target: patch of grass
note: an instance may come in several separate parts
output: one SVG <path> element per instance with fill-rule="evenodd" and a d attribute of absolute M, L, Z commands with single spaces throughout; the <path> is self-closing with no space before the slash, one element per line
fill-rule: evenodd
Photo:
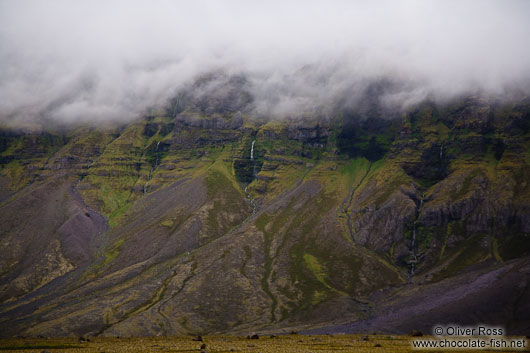
<path fill-rule="evenodd" d="M 212 205 L 208 212 L 207 222 L 208 238 L 214 238 L 223 235 L 246 218 L 249 214 L 251 210 L 239 185 L 227 169 L 227 164 L 220 162 L 215 162 L 208 171 L 205 179 L 207 187 L 208 197 Z"/>
<path fill-rule="evenodd" d="M 377 207 L 381 206 L 390 196 L 398 190 L 400 186 L 409 183 L 411 179 L 404 171 L 395 164 L 386 160 L 381 160 L 372 164 L 369 174 L 367 175 L 363 184 L 375 179 L 376 183 L 375 192 L 368 199 L 363 202 L 366 204 L 374 201 Z M 363 186 L 359 185 L 359 191 L 361 191 Z"/>
<path fill-rule="evenodd" d="M 303 257 L 305 263 L 307 267 L 314 275 L 318 280 L 326 286 L 329 287 L 329 285 L 325 282 L 325 278 L 327 275 L 325 269 L 323 265 L 319 263 L 318 259 L 314 256 L 310 254 L 304 254 Z"/>
<path fill-rule="evenodd" d="M 103 267 L 108 264 L 115 260 L 118 255 L 125 240 L 124 239 L 120 239 L 104 252 L 104 256 L 105 258 L 103 263 L 101 267 Z"/>
<path fill-rule="evenodd" d="M 280 335 L 272 337 L 261 334 L 258 340 L 248 340 L 245 336 L 225 335 L 203 335 L 203 342 L 196 342 L 189 336 L 155 337 L 112 338 L 94 337 L 82 345 L 76 344 L 78 340 L 71 338 L 57 338 L 31 343 L 35 346 L 41 343 L 42 347 L 29 349 L 71 349 L 71 351 L 106 352 L 124 353 L 129 352 L 165 351 L 172 352 L 200 352 L 200 346 L 205 342 L 207 351 L 220 353 L 231 352 L 246 352 L 253 351 L 267 353 L 274 353 L 283 352 L 290 353 L 313 352 L 345 352 L 368 353 L 377 351 L 402 353 L 416 351 L 412 348 L 411 337 L 404 335 L 369 335 L 365 334 L 347 335 L 308 335 L 293 334 L 291 335 Z M 25 340 L 15 339 L 3 340 L 0 349 L 7 350 L 7 346 L 18 347 L 24 344 Z M 187 327 L 187 317 L 183 317 L 179 319 L 183 327 Z M 53 344 L 55 347 L 46 347 Z M 377 344 L 381 347 L 374 348 Z M 367 336 L 367 340 L 362 339 Z"/>
<path fill-rule="evenodd" d="M 327 282 L 327 278 L 329 277 L 327 267 L 320 262 L 315 256 L 307 253 L 303 255 L 304 262 L 306 266 L 319 282 L 323 285 L 329 290 L 336 293 L 343 295 L 348 295 L 337 290 L 331 287 Z M 329 291 L 323 291 L 316 289 L 313 292 L 311 304 L 315 305 L 328 298 L 330 294 Z"/>
<path fill-rule="evenodd" d="M 24 176 L 25 168 L 17 161 L 13 161 L 3 166 L 2 174 L 7 175 L 10 181 L 9 184 L 9 190 L 15 191 L 20 189 L 25 186 L 29 182 L 29 178 L 26 176 Z"/>
<path fill-rule="evenodd" d="M 370 165 L 370 163 L 367 159 L 363 158 L 355 158 L 348 161 L 341 166 L 340 171 L 341 175 L 345 176 L 349 187 L 357 185 L 360 181 L 363 176 Z"/>
<path fill-rule="evenodd" d="M 451 195 L 452 200 L 456 201 L 464 197 L 470 190 L 472 184 L 472 180 L 477 176 L 483 173 L 483 171 L 479 168 L 475 168 L 467 175 L 466 176 L 461 187 L 453 192 Z"/>
<path fill-rule="evenodd" d="M 435 282 L 455 275 L 469 266 L 483 261 L 489 257 L 490 255 L 489 249 L 484 248 L 478 245 L 485 235 L 481 234 L 477 234 L 470 236 L 459 244 L 454 246 L 451 253 L 446 256 L 446 258 L 450 258 L 454 256 L 446 266 L 433 277 L 432 281 Z"/>
<path fill-rule="evenodd" d="M 34 343 L 36 344 L 28 343 L 22 343 L 24 344 L 16 345 L 4 346 L 0 346 L 0 350 L 28 350 L 51 349 L 77 349 L 84 348 L 83 346 L 68 344 L 52 344 Z"/>
<path fill-rule="evenodd" d="M 497 238 L 493 238 L 492 241 L 492 251 L 493 255 L 497 261 L 497 262 L 502 263 L 503 263 L 503 260 L 501 256 L 500 257 L 499 249 L 498 240 Z"/>

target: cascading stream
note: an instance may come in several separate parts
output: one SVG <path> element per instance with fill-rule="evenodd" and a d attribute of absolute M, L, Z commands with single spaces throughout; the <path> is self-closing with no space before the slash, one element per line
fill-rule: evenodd
<path fill-rule="evenodd" d="M 422 198 L 420 200 L 420 204 L 418 208 L 418 213 L 416 218 L 413 224 L 412 237 L 410 246 L 412 253 L 412 260 L 408 263 L 410 263 L 410 275 L 414 275 L 415 270 L 418 259 L 416 245 L 416 228 L 420 215 L 422 209 L 425 196 L 425 195 L 424 191 L 422 194 Z"/>
<path fill-rule="evenodd" d="M 251 196 L 247 189 L 249 184 L 247 184 L 244 189 L 245 193 L 246 194 L 253 209 L 252 214 L 256 214 L 256 204 L 254 200 Z M 250 160 L 253 162 L 254 160 L 254 147 L 256 140 L 253 140 L 251 144 L 250 156 Z M 253 178 L 255 178 L 256 174 L 256 165 L 253 163 Z"/>
<path fill-rule="evenodd" d="M 148 190 L 148 185 L 151 179 L 152 179 L 152 175 L 156 168 L 158 167 L 159 163 L 159 155 L 158 150 L 159 152 L 159 146 L 161 142 L 162 141 L 158 141 L 155 149 L 156 159 L 154 166 L 151 169 L 149 173 L 145 184 L 144 185 L 143 189 L 143 193 L 146 194 Z"/>
<path fill-rule="evenodd" d="M 440 158 L 440 169 L 445 175 L 445 167 L 443 158 L 444 156 L 444 146 L 442 143 L 440 146 L 439 160 Z"/>
<path fill-rule="evenodd" d="M 347 218 L 347 224 L 350 235 L 351 238 L 354 243 L 355 239 L 352 221 L 352 215 L 349 211 L 352 205 L 355 194 L 357 190 L 361 185 L 364 181 L 368 175 L 370 171 L 372 166 L 372 162 L 370 162 L 368 167 L 365 173 L 359 182 L 352 190 L 347 204 L 345 208 L 344 207 L 344 212 Z"/>

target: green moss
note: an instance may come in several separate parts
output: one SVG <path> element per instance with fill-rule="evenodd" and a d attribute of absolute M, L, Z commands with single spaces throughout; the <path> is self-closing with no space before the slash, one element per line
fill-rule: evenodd
<path fill-rule="evenodd" d="M 362 178 L 366 173 L 370 165 L 370 163 L 367 159 L 363 158 L 357 158 L 349 160 L 343 164 L 340 170 L 340 173 L 347 178 L 348 188 L 353 186 L 358 185 Z"/>
<path fill-rule="evenodd" d="M 174 221 L 171 219 L 168 219 L 164 220 L 159 224 L 164 227 L 171 228 L 174 226 Z"/>
<path fill-rule="evenodd" d="M 458 245 L 455 245 L 452 252 L 445 257 L 451 260 L 447 265 L 432 278 L 433 282 L 435 282 L 455 275 L 471 265 L 481 262 L 488 258 L 490 254 L 489 250 L 478 245 L 485 236 L 481 234 L 476 234 L 469 237 Z"/>
<path fill-rule="evenodd" d="M 275 320 L 274 312 L 278 304 L 277 300 L 269 288 L 268 280 L 273 274 L 272 263 L 285 246 L 287 238 L 286 234 L 300 233 L 305 235 L 289 249 L 291 255 L 290 268 L 291 279 L 293 283 L 298 283 L 296 288 L 302 292 L 302 298 L 297 298 L 298 294 L 283 290 L 284 295 L 294 300 L 289 311 L 299 311 L 317 303 L 315 297 L 320 301 L 336 293 L 330 286 L 323 285 L 307 267 L 306 262 L 317 258 L 318 254 L 326 251 L 322 249 L 318 250 L 311 240 L 310 234 L 314 232 L 316 224 L 320 221 L 318 217 L 307 217 L 307 212 L 312 213 L 316 206 L 318 214 L 325 209 L 329 210 L 330 204 L 326 196 L 320 196 L 320 202 L 310 202 L 311 207 L 293 210 L 298 199 L 292 199 L 284 212 L 276 215 L 263 214 L 257 220 L 255 224 L 264 233 L 265 263 L 265 273 L 262 282 L 262 288 L 272 299 L 272 316 Z M 282 241 L 275 254 L 270 254 L 273 237 L 283 235 Z M 312 269 L 316 269 L 317 264 L 311 261 Z M 311 250 L 311 256 L 306 252 Z"/>
<path fill-rule="evenodd" d="M 208 238 L 217 237 L 223 235 L 246 218 L 249 214 L 251 210 L 239 185 L 229 173 L 226 164 L 220 162 L 214 164 L 208 171 L 205 179 L 207 187 L 209 200 L 212 202 L 212 206 L 209 210 L 207 220 Z"/>
<path fill-rule="evenodd" d="M 17 161 L 13 161 L 7 164 L 6 164 L 1 172 L 9 178 L 9 190 L 15 191 L 20 189 L 29 183 L 30 179 L 25 173 L 25 168 Z"/>
<path fill-rule="evenodd" d="M 265 263 L 264 266 L 264 274 L 261 281 L 261 286 L 263 290 L 266 294 L 271 300 L 271 322 L 276 320 L 275 310 L 278 304 L 276 297 L 272 293 L 268 282 L 271 275 L 272 269 L 272 264 L 273 256 L 271 256 L 271 247 L 272 237 L 278 233 L 274 233 L 274 228 L 276 228 L 279 223 L 279 219 L 275 219 L 270 215 L 264 212 L 255 222 L 256 226 L 263 232 L 264 250 Z M 266 230 L 268 229 L 270 220 L 274 220 L 271 225 L 273 229 Z"/>
<path fill-rule="evenodd" d="M 381 206 L 390 196 L 398 190 L 401 185 L 407 184 L 410 182 L 410 178 L 405 174 L 401 168 L 396 168 L 396 166 L 388 162 L 378 161 L 378 163 L 374 163 L 370 171 L 370 175 L 367 176 L 366 181 L 373 179 L 375 179 L 377 183 L 374 195 L 364 203 L 374 201 L 377 207 Z"/>
<path fill-rule="evenodd" d="M 499 247 L 497 238 L 493 238 L 492 241 L 492 252 L 495 258 L 499 263 L 503 263 L 503 260 L 499 252 Z"/>
<path fill-rule="evenodd" d="M 330 297 L 331 292 L 341 295 L 346 295 L 348 294 L 339 291 L 329 285 L 327 281 L 329 278 L 328 271 L 325 265 L 319 262 L 316 256 L 306 253 L 303 257 L 305 265 L 314 276 L 327 290 L 320 290 L 317 288 L 315 288 L 312 294 L 311 301 L 311 305 L 315 305 L 325 300 Z"/>
<path fill-rule="evenodd" d="M 325 282 L 325 278 L 327 275 L 325 269 L 323 265 L 319 263 L 316 257 L 310 254 L 304 254 L 303 257 L 305 263 L 307 267 L 313 274 L 316 278 L 319 281 L 327 287 L 329 288 L 329 285 Z"/>
<path fill-rule="evenodd" d="M 472 184 L 472 180 L 477 176 L 481 174 L 483 174 L 482 170 L 478 168 L 474 168 L 468 175 L 467 174 L 463 182 L 461 187 L 453 192 L 451 195 L 452 200 L 456 201 L 462 198 L 470 191 Z"/>
<path fill-rule="evenodd" d="M 120 239 L 110 248 L 105 251 L 104 255 L 105 259 L 103 265 L 104 266 L 114 261 L 120 252 L 122 246 L 124 242 L 124 239 Z"/>

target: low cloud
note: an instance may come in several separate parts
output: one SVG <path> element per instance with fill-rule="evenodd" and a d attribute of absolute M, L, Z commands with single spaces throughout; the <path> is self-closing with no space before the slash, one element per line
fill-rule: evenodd
<path fill-rule="evenodd" d="M 339 102 L 354 106 L 360 103 L 370 86 L 385 83 L 380 99 L 385 104 L 396 107 L 406 107 L 428 97 L 443 100 L 464 94 L 478 92 L 505 97 L 518 90 L 527 95 L 530 76 L 530 48 L 527 44 L 530 33 L 530 3 L 524 0 L 492 1 L 279 1 L 259 2 L 238 0 L 185 2 L 173 1 L 95 1 L 75 2 L 64 0 L 0 0 L 0 122 L 19 124 L 47 121 L 76 122 L 126 121 L 137 117 L 149 108 L 163 105 L 203 73 L 220 71 L 245 78 L 244 88 L 252 95 L 252 110 L 258 114 L 281 116 L 328 109 Z"/>

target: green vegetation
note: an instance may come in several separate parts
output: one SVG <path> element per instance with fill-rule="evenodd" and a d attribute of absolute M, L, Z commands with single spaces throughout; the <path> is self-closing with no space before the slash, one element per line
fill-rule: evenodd
<path fill-rule="evenodd" d="M 478 176 L 482 174 L 482 170 L 477 168 L 477 169 L 472 170 L 472 172 L 467 175 L 466 176 L 463 182 L 461 187 L 453 192 L 451 196 L 454 201 L 456 201 L 462 198 L 463 197 L 470 191 L 472 184 L 473 179 Z"/>
<path fill-rule="evenodd" d="M 233 165 L 236 178 L 240 183 L 248 184 L 252 182 L 260 171 L 264 162 L 264 151 L 263 147 L 259 144 L 254 143 L 254 149 L 252 158 L 251 160 L 251 155 L 252 141 L 255 141 L 254 138 L 249 138 L 242 144 L 242 148 L 239 153 L 241 158 L 234 159 Z"/>
<path fill-rule="evenodd" d="M 83 348 L 83 346 L 72 344 L 50 343 L 24 343 L 16 344 L 12 345 L 0 346 L 0 350 L 5 350 L 9 351 L 14 350 L 16 351 L 21 350 L 28 350 L 51 349 L 58 349 L 62 350 Z"/>
<path fill-rule="evenodd" d="M 435 282 L 445 278 L 447 278 L 457 274 L 462 270 L 473 264 L 479 263 L 485 260 L 491 256 L 489 249 L 478 245 L 485 236 L 481 234 L 476 234 L 469 237 L 457 246 L 453 247 L 452 251 L 443 256 L 448 259 L 441 271 L 434 276 L 432 280 Z"/>
<path fill-rule="evenodd" d="M 363 121 L 357 119 L 353 117 L 344 117 L 341 130 L 337 137 L 337 146 L 340 152 L 352 158 L 359 157 L 363 157 L 373 162 L 382 158 L 390 149 L 392 143 L 395 138 L 395 130 L 390 120 L 379 119 L 375 118 Z"/>
<path fill-rule="evenodd" d="M 104 266 L 110 263 L 117 257 L 124 242 L 124 239 L 120 239 L 109 248 L 105 251 L 104 255 L 105 259 L 103 265 L 101 266 Z"/>
<path fill-rule="evenodd" d="M 209 238 L 214 238 L 224 234 L 233 227 L 241 222 L 249 214 L 250 208 L 245 199 L 245 196 L 239 186 L 223 164 L 216 163 L 208 171 L 206 175 L 206 183 L 208 191 L 208 197 L 213 206 L 208 210 L 207 226 Z"/>
<path fill-rule="evenodd" d="M 12 339 L 0 341 L 0 350 L 58 349 L 62 352 L 75 352 L 79 351 L 96 352 L 102 351 L 119 353 L 137 351 L 152 351 L 157 350 L 173 352 L 198 352 L 202 344 L 206 344 L 206 349 L 211 352 L 236 352 L 257 351 L 267 353 L 283 352 L 288 353 L 297 353 L 313 351 L 324 352 L 348 352 L 367 353 L 376 351 L 401 353 L 418 351 L 412 348 L 412 337 L 404 335 L 307 335 L 289 334 L 291 335 L 267 336 L 261 336 L 256 340 L 250 340 L 243 336 L 223 335 L 216 335 L 202 336 L 203 342 L 193 341 L 191 336 L 119 338 L 90 337 L 88 342 L 80 342 L 75 338 L 31 339 Z"/>

